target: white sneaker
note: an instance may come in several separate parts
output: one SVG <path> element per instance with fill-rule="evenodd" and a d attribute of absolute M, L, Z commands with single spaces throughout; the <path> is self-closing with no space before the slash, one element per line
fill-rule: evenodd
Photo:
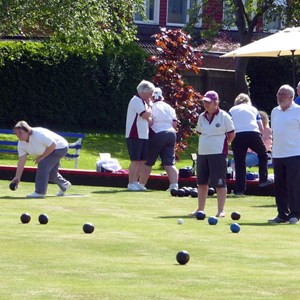
<path fill-rule="evenodd" d="M 139 183 L 135 183 L 135 185 L 140 189 L 138 190 L 144 191 L 148 190 L 147 189 L 144 185 L 138 182 Z"/>
<path fill-rule="evenodd" d="M 60 189 L 57 193 L 56 196 L 64 196 L 65 192 L 70 188 L 72 184 L 71 184 L 68 180 L 64 187 L 66 189 L 64 190 Z"/>
<path fill-rule="evenodd" d="M 168 191 L 169 192 L 173 189 L 178 189 L 178 183 L 172 183 L 174 184 L 170 184 L 169 188 L 165 191 Z"/>
<path fill-rule="evenodd" d="M 34 192 L 25 196 L 27 197 L 25 198 L 45 198 L 45 194 L 41 194 Z"/>
<path fill-rule="evenodd" d="M 133 184 L 128 184 L 127 190 L 128 189 L 130 191 L 140 191 L 140 189 L 137 185 L 132 183 Z"/>

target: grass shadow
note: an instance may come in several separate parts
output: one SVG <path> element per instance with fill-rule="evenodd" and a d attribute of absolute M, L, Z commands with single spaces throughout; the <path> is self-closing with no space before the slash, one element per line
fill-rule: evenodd
<path fill-rule="evenodd" d="M 261 227 L 281 225 L 286 225 L 284 224 L 269 224 L 267 221 L 259 223 L 257 221 L 256 223 L 250 222 L 240 222 L 236 221 L 236 223 L 237 223 L 241 226 L 256 226 Z"/>
<path fill-rule="evenodd" d="M 73 198 L 86 197 L 90 196 L 87 194 L 68 194 L 60 197 L 55 195 L 48 195 L 44 198 L 28 198 L 25 196 L 2 196 L 1 195 L 0 200 L 39 200 L 37 199 L 43 200 L 51 198 Z"/>
<path fill-rule="evenodd" d="M 23 196 L 2 196 L 1 195 L 0 200 L 2 199 L 3 200 L 32 200 L 29 198 L 24 197 L 26 196 L 21 197 Z"/>
<path fill-rule="evenodd" d="M 98 191 L 93 191 L 90 193 L 95 194 L 101 194 L 99 195 L 108 194 L 115 194 L 119 193 L 128 192 L 127 189 L 121 190 L 123 189 L 114 189 L 116 190 L 112 190 Z"/>
<path fill-rule="evenodd" d="M 78 194 L 72 193 L 74 194 L 66 194 L 63 196 L 51 195 L 47 195 L 47 198 L 51 197 L 52 198 L 76 198 L 83 197 L 87 197 L 90 195 L 88 194 Z"/>
<path fill-rule="evenodd" d="M 192 216 L 186 215 L 177 215 L 173 216 L 160 216 L 156 218 L 165 219 L 175 219 L 179 218 L 186 219 L 195 219 L 196 221 L 196 218 Z"/>
<path fill-rule="evenodd" d="M 125 193 L 123 192 L 129 193 L 136 194 L 153 192 L 153 190 L 141 191 L 128 191 L 127 188 L 121 189 L 119 188 L 115 190 L 103 191 L 94 191 L 90 193 L 99 194 L 110 194 Z"/>
<path fill-rule="evenodd" d="M 276 207 L 276 204 L 272 204 L 268 205 L 254 205 L 250 207 L 263 208 L 272 208 Z"/>

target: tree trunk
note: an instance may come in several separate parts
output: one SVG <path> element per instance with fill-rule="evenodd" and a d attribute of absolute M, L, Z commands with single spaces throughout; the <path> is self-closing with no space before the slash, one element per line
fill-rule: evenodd
<path fill-rule="evenodd" d="M 241 94 L 239 93 L 244 93 L 248 94 L 249 92 L 248 86 L 246 80 L 246 71 L 248 62 L 248 58 L 244 57 L 238 57 L 240 58 L 236 58 L 235 75 L 235 91 L 236 95 Z"/>

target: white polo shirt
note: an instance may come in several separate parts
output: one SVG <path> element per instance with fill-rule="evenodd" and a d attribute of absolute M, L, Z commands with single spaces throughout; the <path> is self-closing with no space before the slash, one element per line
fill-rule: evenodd
<path fill-rule="evenodd" d="M 147 110 L 149 106 L 140 98 L 138 96 L 134 96 L 130 101 L 128 105 L 126 121 L 126 129 L 125 138 L 129 138 L 148 139 L 149 133 L 149 128 L 148 121 L 142 118 L 142 114 Z"/>
<path fill-rule="evenodd" d="M 39 127 L 34 127 L 36 128 L 32 128 L 32 133 L 29 137 L 29 142 L 23 141 L 19 141 L 18 144 L 18 153 L 19 157 L 20 157 L 27 154 L 35 158 L 36 157 L 42 155 L 47 147 L 49 147 L 53 142 L 57 145 L 55 149 L 62 149 L 66 147 L 68 147 L 68 142 L 61 136 L 47 129 Z"/>
<path fill-rule="evenodd" d="M 271 113 L 271 127 L 273 131 L 273 139 L 272 156 L 275 158 L 281 158 L 295 156 L 300 156 L 300 106 L 293 102 L 291 106 L 287 110 L 283 111 L 281 110 L 280 105 L 274 108 Z"/>
<path fill-rule="evenodd" d="M 168 104 L 162 100 L 158 101 L 153 102 L 152 110 L 152 116 L 153 124 L 150 128 L 156 133 L 164 131 L 175 131 L 175 130 L 173 126 L 173 121 L 176 121 L 177 119 L 175 111 L 175 109 L 173 108 Z"/>
<path fill-rule="evenodd" d="M 248 132 L 248 131 L 261 133 L 258 126 L 257 121 L 261 119 L 260 115 L 258 111 L 254 106 L 247 104 L 243 103 L 243 104 L 236 105 L 232 107 L 229 111 L 229 113 L 232 117 L 232 119 L 234 123 L 235 131 L 236 133 L 243 132 Z"/>
<path fill-rule="evenodd" d="M 211 121 L 208 121 L 207 117 L 207 112 L 201 113 L 199 117 L 196 129 L 200 134 L 199 138 L 198 153 L 200 155 L 217 154 L 221 154 L 223 153 L 227 155 L 228 151 L 228 145 L 226 133 L 234 131 L 234 125 L 231 116 L 226 112 L 222 110 L 218 109 L 218 110 Z"/>

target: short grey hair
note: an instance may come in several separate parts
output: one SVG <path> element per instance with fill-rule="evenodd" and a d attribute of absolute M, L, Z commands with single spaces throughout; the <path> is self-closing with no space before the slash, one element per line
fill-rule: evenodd
<path fill-rule="evenodd" d="M 151 93 L 152 94 L 155 88 L 154 84 L 148 81 L 144 80 L 142 80 L 137 87 L 137 90 L 138 94 L 149 93 Z"/>
<path fill-rule="evenodd" d="M 286 84 L 284 85 L 283 85 L 278 89 L 280 90 L 282 89 L 288 92 L 291 97 L 294 98 L 295 94 L 295 91 L 290 85 Z"/>

